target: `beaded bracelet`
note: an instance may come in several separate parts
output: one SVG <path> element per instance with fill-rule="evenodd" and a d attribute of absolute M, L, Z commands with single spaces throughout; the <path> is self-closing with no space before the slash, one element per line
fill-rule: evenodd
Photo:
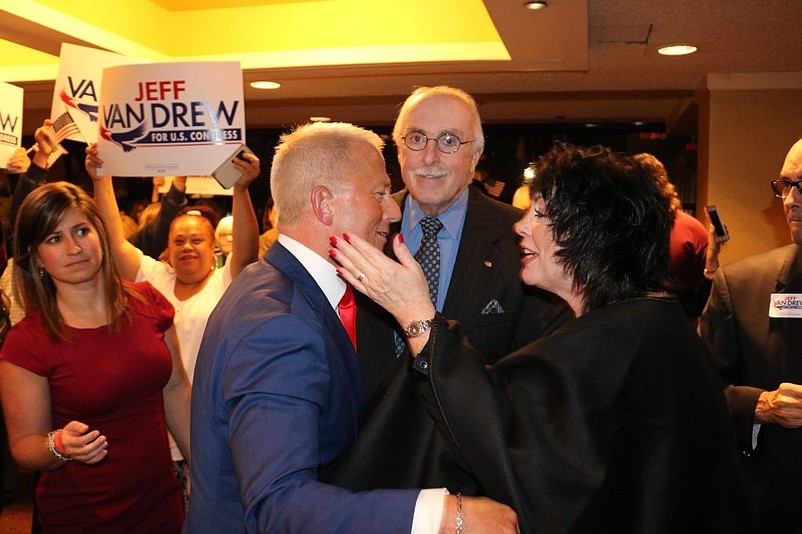
<path fill-rule="evenodd" d="M 51 453 L 57 458 L 63 462 L 71 461 L 71 457 L 60 453 L 57 448 L 55 442 L 55 436 L 63 429 L 58 429 L 52 431 L 47 434 L 47 446 Z"/>
<path fill-rule="evenodd" d="M 457 500 L 457 504 L 456 527 L 455 534 L 462 534 L 464 526 L 463 503 L 463 498 L 461 493 L 456 493 Z"/>

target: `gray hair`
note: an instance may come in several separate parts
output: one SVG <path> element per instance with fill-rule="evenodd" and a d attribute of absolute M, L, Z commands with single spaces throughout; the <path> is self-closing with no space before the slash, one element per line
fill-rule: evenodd
<path fill-rule="evenodd" d="M 282 223 L 291 224 L 302 217 L 308 204 L 312 190 L 316 186 L 322 184 L 335 188 L 344 185 L 347 180 L 352 146 L 358 143 L 368 143 L 380 152 L 384 144 L 381 138 L 372 132 L 348 123 L 311 123 L 305 124 L 288 133 L 281 136 L 272 164 L 270 178 L 271 192 L 276 206 L 279 210 Z"/>
<path fill-rule="evenodd" d="M 430 87 L 424 86 L 416 88 L 405 101 L 399 111 L 392 134 L 393 140 L 398 146 L 402 146 L 403 126 L 409 113 L 414 106 L 422 100 L 434 96 L 448 96 L 463 103 L 468 109 L 473 118 L 473 155 L 476 161 L 483 151 L 485 141 L 480 117 L 477 105 L 473 97 L 461 89 L 449 86 L 440 85 Z"/>

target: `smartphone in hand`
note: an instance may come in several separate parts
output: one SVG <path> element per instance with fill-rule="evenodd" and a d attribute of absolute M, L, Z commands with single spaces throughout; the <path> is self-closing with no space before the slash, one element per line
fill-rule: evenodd
<path fill-rule="evenodd" d="M 219 182 L 222 187 L 227 189 L 231 187 L 241 178 L 241 174 L 239 170 L 232 162 L 233 157 L 244 161 L 248 160 L 242 155 L 248 153 L 252 153 L 251 149 L 244 145 L 239 145 L 236 151 L 223 162 L 211 175 Z"/>
<path fill-rule="evenodd" d="M 707 205 L 705 210 L 713 226 L 717 241 L 722 242 L 729 240 L 730 238 L 726 228 L 723 223 L 721 218 L 715 205 Z"/>

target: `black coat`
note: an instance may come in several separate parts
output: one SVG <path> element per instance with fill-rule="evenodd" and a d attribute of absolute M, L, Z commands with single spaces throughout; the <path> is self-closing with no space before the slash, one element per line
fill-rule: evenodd
<path fill-rule="evenodd" d="M 754 532 L 754 524 L 743 486 L 734 434 L 719 382 L 711 368 L 704 348 L 677 302 L 637 299 L 595 310 L 562 327 L 557 333 L 527 346 L 486 369 L 456 323 L 439 322 L 424 353 L 430 355 L 429 379 L 422 387 L 429 410 L 460 459 L 478 483 L 480 493 L 510 505 L 518 512 L 522 531 L 551 534 L 603 532 L 607 533 Z"/>

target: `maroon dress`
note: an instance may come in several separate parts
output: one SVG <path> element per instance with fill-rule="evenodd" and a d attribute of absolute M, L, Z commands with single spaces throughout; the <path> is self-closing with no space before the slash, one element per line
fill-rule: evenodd
<path fill-rule="evenodd" d="M 164 342 L 164 332 L 172 326 L 174 311 L 169 302 L 147 282 L 131 284 L 144 300 L 128 296 L 131 321 L 123 317 L 120 331 L 112 332 L 106 327 L 83 329 L 67 328 L 73 342 L 51 341 L 38 315 L 28 316 L 10 330 L 4 344 L 0 358 L 48 379 L 51 398 L 53 428 L 61 428 L 76 419 L 108 437 L 108 457 L 94 466 L 70 461 L 59 469 L 42 472 L 36 491 L 37 512 L 44 532 L 96 532 L 179 533 L 183 522 L 183 507 L 179 488 L 171 467 L 162 391 L 170 378 L 172 366 L 170 354 Z"/>

